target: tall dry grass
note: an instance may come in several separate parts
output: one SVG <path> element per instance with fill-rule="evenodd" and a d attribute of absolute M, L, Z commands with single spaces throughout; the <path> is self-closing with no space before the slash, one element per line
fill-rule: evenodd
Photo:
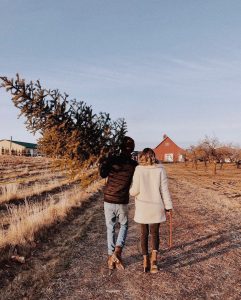
<path fill-rule="evenodd" d="M 48 192 L 56 188 L 58 188 L 71 182 L 69 179 L 64 179 L 60 180 L 56 179 L 50 179 L 48 183 L 44 182 L 42 183 L 37 182 L 34 184 L 28 187 L 24 186 L 22 186 L 18 183 L 11 183 L 4 185 L 3 184 L 0 188 L 1 192 L 0 199 L 0 204 L 9 202 L 10 200 L 17 199 L 22 199 L 36 195 L 39 195 L 44 192 Z"/>
<path fill-rule="evenodd" d="M 8 245 L 15 245 L 24 244 L 33 240 L 35 236 L 42 228 L 50 226 L 57 220 L 63 219 L 72 207 L 79 205 L 88 198 L 102 186 L 102 181 L 97 180 L 96 174 L 98 174 L 97 169 L 86 170 L 82 170 L 73 178 L 68 177 L 68 169 L 59 164 L 59 162 L 46 159 L 15 157 L 0 157 L 1 178 L 0 179 L 0 205 L 6 204 L 8 208 L 7 211 L 1 212 L 0 238 L 0 249 Z M 8 201 L 21 199 L 25 200 L 18 203 L 22 205 L 9 206 Z M 30 202 L 35 198 L 39 200 L 36 202 Z M 68 190 L 65 188 L 68 184 Z"/>
<path fill-rule="evenodd" d="M 19 189 L 19 184 L 17 183 L 11 183 L 1 186 L 0 190 L 1 192 L 0 199 L 0 203 L 7 202 L 12 199 L 17 198 L 18 193 Z"/>
<path fill-rule="evenodd" d="M 87 200 L 90 196 L 99 190 L 103 185 L 103 180 L 99 180 L 89 185 L 84 191 L 79 188 L 76 188 L 70 191 L 63 192 L 60 196 L 58 200 L 52 198 L 37 204 L 29 203 L 26 199 L 24 205 L 16 207 L 8 207 L 8 215 L 9 224 L 8 230 L 0 229 L 0 249 L 8 245 L 18 245 L 33 241 L 36 233 L 45 227 L 47 227 L 59 220 L 63 219 L 70 210 L 72 208 Z"/>

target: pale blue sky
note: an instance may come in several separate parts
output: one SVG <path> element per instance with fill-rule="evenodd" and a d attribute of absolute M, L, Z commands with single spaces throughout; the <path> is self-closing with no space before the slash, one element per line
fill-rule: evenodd
<path fill-rule="evenodd" d="M 164 132 L 181 146 L 185 147 L 200 140 L 206 135 L 219 137 L 220 141 L 241 144 L 241 1 L 227 0 L 175 0 L 171 1 L 133 0 L 112 1 L 98 0 L 40 0 L 0 0 L 0 75 L 12 77 L 18 72 L 23 78 L 35 80 L 39 79 L 46 88 L 58 88 L 63 92 L 67 92 L 70 96 L 91 104 L 95 112 L 103 111 L 111 113 L 112 120 L 123 116 L 128 124 L 128 134 L 135 139 L 138 149 L 148 146 L 155 147 L 161 140 Z M 23 118 L 17 119 L 18 110 L 13 105 L 8 94 L 0 88 L 0 138 L 11 138 L 32 143 L 37 139 L 26 131 Z"/>

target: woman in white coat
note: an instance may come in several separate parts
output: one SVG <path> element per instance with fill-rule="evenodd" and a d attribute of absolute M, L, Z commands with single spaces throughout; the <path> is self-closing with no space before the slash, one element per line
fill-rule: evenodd
<path fill-rule="evenodd" d="M 132 185 L 130 189 L 130 195 L 135 197 L 135 212 L 134 221 L 140 224 L 141 232 L 141 245 L 143 257 L 143 262 L 144 272 L 150 270 L 151 273 L 155 273 L 158 271 L 157 264 L 157 255 L 159 248 L 159 231 L 160 223 L 166 221 L 166 213 L 172 213 L 172 202 L 168 187 L 166 172 L 164 168 L 156 159 L 154 151 L 149 148 L 145 148 L 141 153 L 138 160 L 139 164 L 136 168 L 134 173 Z M 149 260 L 148 247 L 148 241 L 149 231 L 151 235 L 151 246 L 152 250 L 150 259 Z"/>

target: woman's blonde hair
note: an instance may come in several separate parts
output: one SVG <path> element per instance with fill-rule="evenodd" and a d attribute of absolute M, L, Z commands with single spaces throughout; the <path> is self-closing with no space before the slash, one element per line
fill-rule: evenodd
<path fill-rule="evenodd" d="M 146 149 L 142 149 L 144 150 L 139 154 L 138 161 L 140 165 L 153 165 L 153 164 L 157 163 L 156 156 L 155 157 L 155 152 L 150 148 L 144 148 Z"/>

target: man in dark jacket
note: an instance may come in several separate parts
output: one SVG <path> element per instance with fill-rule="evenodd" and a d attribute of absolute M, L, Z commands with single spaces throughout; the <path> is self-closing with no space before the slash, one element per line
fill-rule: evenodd
<path fill-rule="evenodd" d="M 107 229 L 108 259 L 108 265 L 109 269 L 124 269 L 124 266 L 121 257 L 122 250 L 124 246 L 128 228 L 128 212 L 129 194 L 129 190 L 134 172 L 137 162 L 131 158 L 131 154 L 133 151 L 135 146 L 134 141 L 132 138 L 125 136 L 121 148 L 121 154 L 117 156 L 112 156 L 102 159 L 100 163 L 100 175 L 104 178 L 108 177 L 106 185 L 104 189 L 104 210 Z M 119 233 L 115 241 L 115 227 L 118 221 L 120 225 Z"/>

